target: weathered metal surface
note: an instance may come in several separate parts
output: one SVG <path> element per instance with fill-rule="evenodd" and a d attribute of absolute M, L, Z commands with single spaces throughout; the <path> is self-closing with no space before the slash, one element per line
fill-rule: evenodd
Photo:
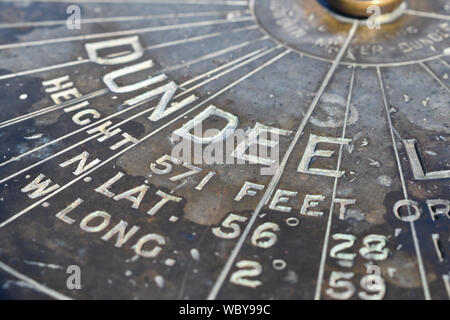
<path fill-rule="evenodd" d="M 449 96 L 450 4 L 447 0 L 408 1 L 392 20 L 377 29 L 336 15 L 314 0 L 198 1 L 55 1 L 0 1 L 0 293 L 2 298 L 151 299 L 449 299 L 449 215 L 450 125 Z M 174 132 L 205 114 L 206 110 L 219 112 L 204 120 L 204 127 L 221 129 L 227 124 L 248 134 L 259 124 L 279 133 L 279 161 L 274 171 L 263 173 L 265 156 L 257 154 L 256 163 L 236 164 L 236 145 L 221 150 L 234 163 L 195 163 L 162 156 L 174 154 Z M 186 102 L 176 105 L 163 105 L 161 87 L 173 81 L 178 87 L 171 102 Z M 66 12 L 71 3 L 81 8 L 81 30 Z M 68 270 L 69 266 L 80 267 L 81 289 L 74 289 L 76 271 Z M 128 238 L 111 232 L 125 226 Z M 134 104 L 146 92 L 149 98 Z M 107 130 L 95 131 L 102 124 Z"/>

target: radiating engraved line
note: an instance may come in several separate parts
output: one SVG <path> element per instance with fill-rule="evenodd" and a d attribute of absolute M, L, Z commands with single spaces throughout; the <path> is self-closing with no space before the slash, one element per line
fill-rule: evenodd
<path fill-rule="evenodd" d="M 442 280 L 443 280 L 446 291 L 450 301 L 450 276 L 449 274 L 445 274 L 443 275 L 442 276 Z"/>
<path fill-rule="evenodd" d="M 192 266 L 197 262 L 195 259 L 191 259 L 187 267 L 181 282 L 181 286 L 178 292 L 178 297 L 175 299 L 179 300 L 183 300 L 183 296 L 186 286 L 187 279 L 188 277 L 191 273 Z M 197 248 L 199 248 L 210 231 L 211 230 L 211 226 L 207 226 L 209 227 L 206 227 L 201 236 L 196 247 Z M 220 197 L 217 203 L 217 206 L 215 206 L 217 212 L 217 208 L 220 208 L 221 202 L 222 201 L 223 189 L 221 193 L 220 192 Z M 185 182 L 187 181 L 186 179 Z"/>
<path fill-rule="evenodd" d="M 19 76 L 27 75 L 35 73 L 53 70 L 82 64 L 86 63 L 91 61 L 88 59 L 83 59 L 79 60 L 76 60 L 64 63 L 54 65 L 46 67 L 44 67 L 13 73 L 2 75 L 0 75 L 0 80 L 2 80 L 12 78 Z"/>
<path fill-rule="evenodd" d="M 232 66 L 238 64 L 238 65 L 204 81 L 193 87 L 176 95 L 173 99 L 177 99 L 182 96 L 187 94 L 195 89 L 215 80 L 241 67 L 243 65 L 237 63 L 245 60 L 251 58 L 246 64 L 263 56 L 271 52 L 276 48 L 266 50 L 262 49 L 256 50 L 232 61 L 223 66 L 216 68 L 196 77 L 197 80 L 207 77 L 224 69 Z M 13 158 L 0 164 L 0 167 L 12 162 L 17 161 L 30 154 L 38 151 L 55 143 L 63 140 L 77 133 L 98 125 L 122 114 L 130 111 L 152 100 L 157 99 L 154 96 L 153 98 L 145 100 L 128 108 L 115 113 L 103 119 L 81 128 L 27 152 Z M 92 136 L 91 136 L 52 155 L 14 173 L 5 178 L 0 180 L 1 184 L 17 176 L 26 172 L 31 169 L 56 157 L 76 147 L 96 138 L 101 136 L 102 132 Z M 145 110 L 122 121 L 115 125 L 114 125 L 107 129 L 110 131 L 151 111 L 156 108 L 152 107 Z M 184 87 L 192 81 L 187 81 L 179 86 Z"/>
<path fill-rule="evenodd" d="M 6 220 L 0 224 L 0 228 L 2 228 L 14 221 L 42 203 L 48 200 L 59 193 L 98 169 L 102 167 L 106 164 L 132 149 L 172 124 L 186 116 L 188 114 L 197 109 L 218 96 L 232 88 L 241 82 L 247 79 L 256 73 L 262 70 L 280 59 L 290 52 L 290 50 L 286 50 L 280 54 L 256 68 L 242 77 L 223 88 L 203 101 L 172 120 L 166 123 L 157 129 L 148 134 L 136 142 L 107 159 L 102 162 L 98 165 L 82 174 L 73 180 L 31 205 Z M 249 61 L 245 61 L 242 66 L 246 65 L 251 59 Z"/>
<path fill-rule="evenodd" d="M 430 75 L 445 89 L 450 93 L 450 89 L 439 77 L 435 72 L 424 63 L 422 63 L 422 62 L 418 64 L 420 64 L 422 68 L 424 68 L 426 72 Z"/>
<path fill-rule="evenodd" d="M 450 64 L 442 58 L 439 58 L 439 59 L 446 67 L 450 68 Z"/>
<path fill-rule="evenodd" d="M 320 300 L 325 266 L 328 250 L 329 239 L 330 235 L 333 215 L 334 207 L 338 185 L 339 177 L 336 177 L 334 183 L 331 204 L 329 212 L 326 230 L 325 234 L 320 263 L 314 298 L 316 300 Z M 348 94 L 346 109 L 343 128 L 341 137 L 343 140 L 346 136 L 346 134 L 349 112 L 352 101 L 353 91 L 355 76 L 355 66 L 353 66 L 353 69 L 350 82 L 350 86 Z M 339 151 L 337 167 L 336 171 L 340 171 L 342 160 L 344 144 L 343 146 L 341 143 Z"/>
<path fill-rule="evenodd" d="M 165 72 L 170 72 L 178 69 L 182 67 L 188 67 L 199 62 L 211 59 L 218 56 L 225 54 L 247 46 L 254 43 L 268 39 L 266 38 L 268 37 L 264 36 L 253 40 L 243 42 L 239 44 L 228 47 L 205 55 L 189 62 L 184 63 L 168 67 L 167 67 L 162 71 Z"/>
<path fill-rule="evenodd" d="M 168 47 L 171 46 L 204 40 L 211 38 L 217 37 L 225 34 L 227 35 L 238 32 L 256 29 L 259 28 L 255 25 L 251 25 L 251 26 L 239 28 L 224 32 L 219 32 L 213 33 L 182 39 L 165 42 L 146 47 L 144 50 L 150 50 Z M 3 80 L 20 76 L 26 75 L 58 69 L 91 62 L 90 59 L 82 59 L 80 60 L 76 60 L 65 63 L 44 67 L 22 71 L 17 72 L 3 75 L 0 75 L 0 80 Z"/>
<path fill-rule="evenodd" d="M 432 18 L 442 20 L 450 20 L 450 16 L 448 15 L 439 14 L 435 13 L 418 11 L 410 9 L 407 9 L 405 12 L 406 14 L 423 17 L 430 18 Z"/>
<path fill-rule="evenodd" d="M 72 300 L 72 298 L 66 296 L 51 289 L 20 273 L 2 262 L 0 262 L 0 269 L 9 274 L 25 282 L 31 286 L 34 289 L 51 297 L 55 299 L 62 300 Z"/>
<path fill-rule="evenodd" d="M 393 127 L 394 134 L 396 135 L 400 142 L 401 141 L 403 140 L 398 131 Z"/>
<path fill-rule="evenodd" d="M 260 211 L 264 205 L 270 198 L 274 190 L 280 179 L 289 158 L 295 146 L 302 135 L 304 129 L 331 79 L 358 28 L 358 23 L 354 22 L 347 37 L 336 58 L 333 62 L 322 83 L 319 90 L 306 113 L 299 127 L 296 132 L 295 136 L 274 175 L 258 205 L 252 215 L 250 220 L 229 257 L 224 267 L 221 271 L 218 278 L 214 284 L 207 298 L 209 300 L 217 299 L 216 298 L 223 284 L 226 279 L 231 268 L 251 229 L 257 218 Z"/>
<path fill-rule="evenodd" d="M 153 15 L 126 16 L 116 17 L 85 18 L 82 19 L 82 24 L 106 23 L 111 22 L 137 21 L 144 20 L 169 19 L 185 18 L 192 17 L 220 16 L 234 11 L 225 10 L 221 11 L 208 11 L 204 12 L 182 13 L 177 13 Z M 51 21 L 37 21 L 27 22 L 5 23 L 0 23 L 0 29 L 15 28 L 42 27 L 61 25 L 64 25 L 68 22 L 65 20 L 55 20 Z M 242 11 L 235 11 L 236 13 L 249 14 L 249 10 L 244 10 Z"/>
<path fill-rule="evenodd" d="M 181 44 L 183 44 L 196 41 L 206 40 L 206 39 L 215 37 L 223 35 L 230 35 L 231 33 L 235 33 L 243 31 L 252 30 L 259 28 L 255 25 L 249 25 L 251 26 L 242 27 L 223 32 L 219 32 L 203 35 L 178 40 L 170 41 L 165 43 L 161 43 L 146 47 L 145 50 L 149 50 L 171 46 Z"/>
<path fill-rule="evenodd" d="M 110 91 L 107 89 L 101 89 L 82 96 L 75 99 L 69 100 L 62 103 L 41 109 L 35 111 L 24 115 L 19 116 L 15 118 L 7 120 L 1 123 L 0 124 L 0 128 L 2 128 L 24 121 L 34 117 L 48 113 L 59 109 L 64 108 L 77 103 L 93 98 L 98 97 Z"/>
<path fill-rule="evenodd" d="M 406 182 L 404 176 L 401 162 L 394 133 L 392 121 L 389 110 L 389 107 L 385 90 L 383 79 L 380 68 L 378 66 L 377 70 L 377 74 L 379 79 L 379 83 L 382 94 L 384 104 L 390 131 L 392 142 L 401 182 L 403 193 L 405 200 L 409 199 Z M 411 220 L 410 225 L 415 249 L 418 262 L 420 275 L 425 298 L 427 300 L 431 300 L 431 297 L 427 280 L 424 266 L 418 239 L 414 223 Z"/>
<path fill-rule="evenodd" d="M 211 82 L 220 77 L 233 71 L 239 67 L 236 66 L 210 78 L 188 89 L 181 94 L 185 94 L 194 90 L 202 86 L 207 83 Z M 202 79 L 203 78 L 208 77 L 220 70 L 224 69 L 229 67 L 229 64 L 224 65 L 212 70 L 206 74 L 203 74 L 196 77 L 184 83 L 182 87 L 195 82 Z M 264 55 L 276 49 L 278 49 L 282 46 L 277 46 L 264 52 Z M 253 54 L 257 54 L 266 49 L 268 48 L 262 48 L 251 53 Z"/>
<path fill-rule="evenodd" d="M 69 3 L 74 4 L 78 3 L 87 4 L 96 3 L 101 4 L 134 4 L 132 3 L 147 4 L 145 3 L 152 4 L 156 3 L 163 4 L 176 4 L 199 5 L 215 5 L 222 6 L 220 5 L 239 6 L 248 6 L 248 1 L 241 0 L 239 1 L 225 0 L 221 1 L 203 0 L 128 0 L 126 2 L 123 0 L 36 0 L 30 2 L 55 3 Z M 0 0 L 0 2 L 15 2 L 18 0 Z"/>
<path fill-rule="evenodd" d="M 101 89 L 90 94 L 80 97 L 76 99 L 69 100 L 61 104 L 54 105 L 46 108 L 37 110 L 28 114 L 22 115 L 5 121 L 0 123 L 0 128 L 6 127 L 41 115 L 64 108 L 76 103 L 82 102 L 82 101 L 108 93 L 110 89 Z M 265 36 L 254 40 L 248 41 L 223 49 L 216 51 L 193 60 L 185 63 L 180 64 L 175 66 L 167 67 L 159 72 L 167 72 L 176 70 L 180 68 L 189 66 L 221 55 L 244 47 L 256 42 L 267 38 Z M 147 50 L 153 49 L 153 47 L 148 47 Z M 161 45 L 157 45 L 155 47 L 159 46 Z"/>
<path fill-rule="evenodd" d="M 129 35 L 139 34 L 185 28 L 199 27 L 210 26 L 220 24 L 229 24 L 248 21 L 253 21 L 252 17 L 249 16 L 245 17 L 241 17 L 230 20 L 225 19 L 221 19 L 188 23 L 144 28 L 135 29 L 101 33 L 75 36 L 52 39 L 23 42 L 6 44 L 0 45 L 0 50 L 27 47 L 60 43 L 75 41 L 88 40 L 111 37 Z"/>
<path fill-rule="evenodd" d="M 213 81 L 241 67 L 241 63 L 237 65 L 228 69 L 212 77 L 211 77 L 204 81 L 199 83 L 193 87 L 189 88 L 178 95 L 174 97 L 174 99 L 191 92 L 196 89 L 203 86 L 208 83 Z M 243 58 L 246 59 L 249 57 L 254 56 L 254 57 L 248 61 L 252 61 L 255 60 L 275 50 L 280 48 L 282 46 L 277 46 L 270 49 L 265 48 L 257 50 L 248 55 Z M 201 79 L 209 76 L 223 69 L 225 65 L 212 70 L 206 74 L 201 75 L 193 79 L 183 83 L 181 87 L 183 87 L 192 82 L 192 80 L 197 81 Z M 239 58 L 232 62 L 226 65 L 227 68 L 231 65 L 233 65 L 238 62 L 244 59 Z"/>

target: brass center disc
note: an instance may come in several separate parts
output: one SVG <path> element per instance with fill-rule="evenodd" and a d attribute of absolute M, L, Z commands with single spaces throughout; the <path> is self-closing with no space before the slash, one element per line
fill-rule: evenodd
<path fill-rule="evenodd" d="M 383 14 L 391 12 L 398 8 L 404 0 L 325 0 L 326 3 L 334 10 L 342 14 L 349 16 L 357 17 L 366 18 L 374 14 L 374 11 L 368 9 L 373 6 L 376 6 L 380 8 L 380 13 Z"/>

